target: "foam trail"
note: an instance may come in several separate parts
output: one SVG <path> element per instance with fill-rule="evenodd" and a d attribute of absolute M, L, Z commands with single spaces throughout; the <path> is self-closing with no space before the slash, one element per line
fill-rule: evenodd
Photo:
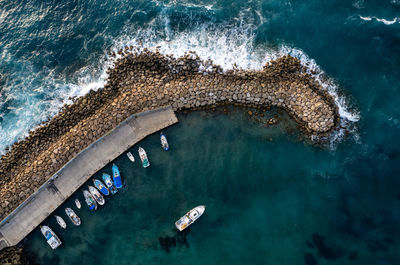
<path fill-rule="evenodd" d="M 395 18 L 392 20 L 391 21 L 389 20 L 377 18 L 375 19 L 379 22 L 385 23 L 383 24 L 387 25 L 391 25 L 397 22 L 397 18 Z"/>
<path fill-rule="evenodd" d="M 383 18 L 379 18 L 374 16 L 370 17 L 368 16 L 366 17 L 359 15 L 360 19 L 364 20 L 365 21 L 372 21 L 373 19 L 386 25 L 390 25 L 394 24 L 399 21 L 400 24 L 400 22 L 399 18 L 395 17 L 394 19 L 390 20 L 385 19 Z"/>
<path fill-rule="evenodd" d="M 371 21 L 372 19 L 372 17 L 364 17 L 360 15 L 359 17 L 363 20 L 366 21 Z"/>

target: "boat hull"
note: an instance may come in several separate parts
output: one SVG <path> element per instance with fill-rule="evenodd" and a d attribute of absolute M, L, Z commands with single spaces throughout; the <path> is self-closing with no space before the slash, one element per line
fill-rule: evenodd
<path fill-rule="evenodd" d="M 140 158 L 142 162 L 142 166 L 145 168 L 149 167 L 150 165 L 149 158 L 148 160 L 147 154 L 143 148 L 139 147 L 138 151 L 139 155 Z"/>
<path fill-rule="evenodd" d="M 118 189 L 122 188 L 122 182 L 120 172 L 118 168 L 114 163 L 112 167 L 113 175 L 113 181 L 116 188 Z"/>
<path fill-rule="evenodd" d="M 169 150 L 169 146 L 166 136 L 162 133 L 161 132 L 160 139 L 162 147 L 165 151 Z"/>
<path fill-rule="evenodd" d="M 201 205 L 194 208 L 188 212 L 178 220 L 175 223 L 176 228 L 180 231 L 182 231 L 188 227 L 196 221 L 204 212 L 206 207 L 203 205 Z"/>
<path fill-rule="evenodd" d="M 130 161 L 135 162 L 135 159 L 132 153 L 128 152 L 127 155 L 130 160 Z"/>
<path fill-rule="evenodd" d="M 98 179 L 94 179 L 93 182 L 96 188 L 104 195 L 108 196 L 110 193 L 106 186 L 99 180 Z"/>
<path fill-rule="evenodd" d="M 66 229 L 67 226 L 65 221 L 64 221 L 62 217 L 56 215 L 56 217 L 55 215 L 58 224 L 59 224 L 61 228 Z"/>
<path fill-rule="evenodd" d="M 90 210 L 97 210 L 97 205 L 96 201 L 90 193 L 86 190 L 84 190 L 83 193 L 85 198 L 85 202 L 86 202 Z"/>
<path fill-rule="evenodd" d="M 80 209 L 81 208 L 81 204 L 79 200 L 80 199 L 75 199 L 75 203 L 77 208 Z"/>
<path fill-rule="evenodd" d="M 111 176 L 105 173 L 104 172 L 102 177 L 105 184 L 108 188 L 111 194 L 114 195 L 118 191 L 115 187 L 112 181 L 112 180 Z"/>
<path fill-rule="evenodd" d="M 81 220 L 71 208 L 66 208 L 65 211 L 67 215 L 71 221 L 74 225 L 79 226 L 81 224 Z"/>
<path fill-rule="evenodd" d="M 92 186 L 88 186 L 89 190 L 89 191 L 92 196 L 96 201 L 99 205 L 104 205 L 105 203 L 104 197 L 100 194 L 98 190 Z"/>
<path fill-rule="evenodd" d="M 60 246 L 62 243 L 60 239 L 58 237 L 52 230 L 50 227 L 46 226 L 41 226 L 43 227 L 40 227 L 42 235 L 44 236 L 47 242 L 53 250 Z"/>

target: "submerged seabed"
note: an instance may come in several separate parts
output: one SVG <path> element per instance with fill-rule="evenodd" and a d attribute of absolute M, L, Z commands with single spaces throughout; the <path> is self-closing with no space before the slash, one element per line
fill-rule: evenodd
<path fill-rule="evenodd" d="M 165 130 L 172 149 L 166 152 L 161 149 L 158 134 L 151 135 L 139 144 L 147 150 L 152 165 L 144 170 L 138 162 L 137 145 L 130 149 L 137 159 L 133 165 L 125 154 L 114 161 L 119 165 L 125 187 L 113 197 L 107 198 L 106 206 L 91 214 L 85 204 L 77 213 L 83 221 L 81 227 L 73 227 L 69 221 L 66 232 L 58 227 L 53 216 L 43 223 L 50 224 L 63 240 L 63 246 L 55 251 L 50 250 L 37 228 L 23 243 L 27 250 L 36 256 L 38 264 L 108 264 L 243 264 L 247 263 L 262 264 L 400 264 L 399 226 L 400 213 L 392 211 L 400 206 L 398 191 L 394 188 L 398 182 L 389 172 L 382 170 L 389 162 L 374 163 L 377 158 L 368 154 L 358 155 L 358 146 L 344 144 L 331 152 L 307 145 L 297 139 L 298 133 L 290 122 L 281 122 L 278 126 L 266 127 L 248 115 L 247 110 L 228 108 L 230 115 L 200 111 L 179 115 L 180 123 Z M 206 213 L 185 233 L 177 233 L 173 223 L 188 210 L 200 204 L 207 205 Z M 55 213 L 64 216 L 63 209 L 73 205 L 74 195 Z M 111 172 L 111 164 L 94 176 L 99 178 L 103 171 Z M 76 193 L 83 200 L 81 190 Z M 267 112 L 266 118 L 274 114 Z"/>

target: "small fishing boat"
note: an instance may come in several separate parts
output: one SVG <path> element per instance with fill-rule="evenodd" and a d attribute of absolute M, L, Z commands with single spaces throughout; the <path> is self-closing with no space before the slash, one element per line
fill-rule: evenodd
<path fill-rule="evenodd" d="M 104 197 L 103 197 L 97 189 L 92 186 L 88 185 L 90 186 L 88 186 L 89 190 L 90 193 L 99 205 L 104 205 L 105 203 Z"/>
<path fill-rule="evenodd" d="M 57 222 L 60 226 L 61 228 L 66 229 L 67 226 L 65 221 L 64 221 L 62 217 L 55 215 L 55 217 L 57 221 Z"/>
<path fill-rule="evenodd" d="M 107 186 L 113 196 L 116 192 L 117 192 L 117 190 L 114 185 L 112 181 L 112 179 L 110 175 L 106 173 L 105 174 L 104 172 L 102 177 L 105 184 Z"/>
<path fill-rule="evenodd" d="M 91 194 L 87 190 L 83 190 L 84 198 L 85 196 L 85 201 L 89 207 L 90 210 L 97 210 L 97 205 L 96 201 Z"/>
<path fill-rule="evenodd" d="M 109 190 L 107 188 L 101 181 L 97 179 L 93 179 L 94 184 L 97 189 L 104 195 L 106 195 L 106 196 L 110 194 Z"/>
<path fill-rule="evenodd" d="M 47 242 L 51 247 L 53 250 L 60 246 L 62 243 L 60 239 L 58 237 L 52 230 L 50 227 L 46 226 L 41 226 L 40 228 L 41 232 L 45 238 Z"/>
<path fill-rule="evenodd" d="M 177 221 L 175 223 L 176 226 L 179 231 L 182 231 L 193 223 L 203 214 L 205 210 L 205 206 L 203 205 L 201 205 L 194 208 L 187 213 L 183 216 Z"/>
<path fill-rule="evenodd" d="M 65 211 L 67 215 L 74 225 L 79 226 L 81 224 L 81 220 L 71 208 L 66 208 Z"/>
<path fill-rule="evenodd" d="M 161 131 L 160 138 L 160 139 L 162 147 L 165 151 L 169 150 L 169 145 L 166 137 Z"/>
<path fill-rule="evenodd" d="M 122 184 L 120 172 L 118 168 L 114 163 L 112 167 L 113 175 L 113 180 L 115 187 L 119 189 L 120 188 L 122 188 Z"/>
<path fill-rule="evenodd" d="M 127 155 L 129 159 L 133 162 L 135 162 L 135 159 L 132 153 L 130 152 L 128 152 Z"/>
<path fill-rule="evenodd" d="M 142 162 L 142 166 L 145 168 L 148 168 L 146 167 L 150 166 L 150 162 L 149 161 L 146 153 L 144 149 L 140 147 L 139 147 L 138 151 L 140 158 Z"/>
<path fill-rule="evenodd" d="M 81 207 L 81 204 L 78 198 L 75 199 L 75 204 L 78 209 L 82 208 Z"/>

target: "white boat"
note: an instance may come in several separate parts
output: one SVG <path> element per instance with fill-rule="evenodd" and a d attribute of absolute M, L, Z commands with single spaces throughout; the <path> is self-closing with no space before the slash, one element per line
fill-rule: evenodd
<path fill-rule="evenodd" d="M 46 226 L 40 226 L 41 232 L 45 238 L 47 242 L 51 247 L 53 249 L 55 249 L 61 245 L 62 243 L 60 239 L 58 237 L 52 230 L 50 227 Z"/>
<path fill-rule="evenodd" d="M 64 221 L 62 217 L 55 215 L 55 217 L 57 221 L 57 222 L 60 226 L 61 228 L 66 229 L 67 226 L 65 221 Z"/>
<path fill-rule="evenodd" d="M 128 152 L 127 155 L 129 159 L 133 162 L 135 162 L 135 159 L 132 153 L 130 152 Z"/>
<path fill-rule="evenodd" d="M 65 211 L 67 215 L 74 225 L 79 226 L 81 224 L 81 220 L 71 208 L 66 208 Z"/>
<path fill-rule="evenodd" d="M 90 210 L 97 210 L 97 205 L 96 201 L 90 193 L 89 191 L 85 190 L 83 190 L 83 194 L 84 194 L 85 201 L 89 207 Z"/>
<path fill-rule="evenodd" d="M 103 197 L 97 189 L 92 186 L 89 185 L 88 188 L 90 193 L 99 205 L 104 205 L 105 203 L 104 197 Z"/>
<path fill-rule="evenodd" d="M 205 210 L 205 206 L 203 205 L 201 205 L 194 208 L 187 213 L 183 216 L 177 221 L 175 223 L 176 226 L 179 231 L 182 231 L 193 223 L 203 214 Z"/>
<path fill-rule="evenodd" d="M 76 198 L 75 201 L 76 206 L 79 210 L 81 208 L 81 204 L 78 198 Z"/>
<path fill-rule="evenodd" d="M 165 151 L 169 150 L 169 145 L 166 137 L 161 131 L 160 138 L 160 139 L 162 147 Z"/>
<path fill-rule="evenodd" d="M 145 168 L 148 168 L 146 167 L 150 166 L 150 162 L 149 161 L 146 153 L 144 149 L 140 147 L 139 148 L 138 150 L 139 156 L 142 162 L 142 166 Z"/>

